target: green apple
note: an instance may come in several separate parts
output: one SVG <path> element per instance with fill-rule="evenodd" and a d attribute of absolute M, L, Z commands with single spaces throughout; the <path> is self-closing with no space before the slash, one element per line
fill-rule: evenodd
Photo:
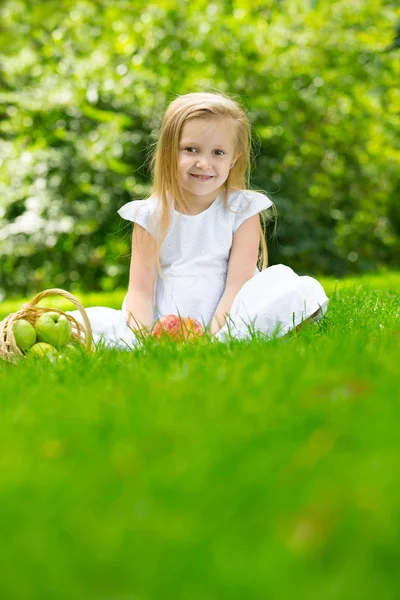
<path fill-rule="evenodd" d="M 65 345 L 62 349 L 60 355 L 59 353 L 59 358 L 66 359 L 70 359 L 75 360 L 73 359 L 81 355 L 81 350 L 80 350 L 74 345 L 70 343 L 70 344 Z"/>
<path fill-rule="evenodd" d="M 36 332 L 34 328 L 27 320 L 23 319 L 19 319 L 14 322 L 12 328 L 15 339 L 17 345 L 20 350 L 25 351 L 29 349 L 36 341 Z"/>
<path fill-rule="evenodd" d="M 37 320 L 35 324 L 35 328 L 37 333 L 37 338 L 39 342 L 45 342 L 50 344 L 59 349 L 65 345 L 70 341 L 72 331 L 70 322 L 67 317 L 56 312 L 48 312 L 41 315 Z"/>
<path fill-rule="evenodd" d="M 53 360 L 58 358 L 58 353 L 57 349 L 53 346 L 47 343 L 43 342 L 39 342 L 31 346 L 27 353 L 27 357 L 38 357 L 42 358 L 46 357 Z"/>

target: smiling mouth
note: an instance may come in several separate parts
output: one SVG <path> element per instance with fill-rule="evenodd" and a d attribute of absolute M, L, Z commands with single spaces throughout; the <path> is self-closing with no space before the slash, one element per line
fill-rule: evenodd
<path fill-rule="evenodd" d="M 206 176 L 193 174 L 189 174 L 192 176 L 198 179 L 203 180 L 207 180 L 212 178 L 214 176 Z"/>

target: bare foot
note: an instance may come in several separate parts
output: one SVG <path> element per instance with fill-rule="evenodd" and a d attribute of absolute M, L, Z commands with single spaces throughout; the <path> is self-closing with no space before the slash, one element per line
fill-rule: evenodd
<path fill-rule="evenodd" d="M 316 311 L 309 317 L 303 321 L 298 325 L 294 328 L 297 332 L 301 326 L 305 323 L 310 322 L 311 319 L 315 317 L 322 312 L 320 308 Z M 289 332 L 289 333 L 293 333 L 293 330 Z"/>

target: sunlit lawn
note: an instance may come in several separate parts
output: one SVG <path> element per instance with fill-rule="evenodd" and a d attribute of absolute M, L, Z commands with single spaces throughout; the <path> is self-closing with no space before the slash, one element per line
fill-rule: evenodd
<path fill-rule="evenodd" d="M 398 368 L 400 360 L 400 273 L 338 281 L 320 278 L 331 300 L 325 319 L 290 336 L 274 340 L 207 344 L 163 345 L 152 340 L 132 352 L 105 350 L 71 363 L 25 362 L 16 366 L 0 362 L 1 417 L 0 422 L 0 598 L 39 600 L 159 600 L 282 599 L 327 600 L 397 599 L 400 595 L 400 479 L 400 401 Z M 85 306 L 103 305 L 120 308 L 125 290 L 108 295 L 77 296 Z M 0 319 L 23 304 L 22 300 L 0 304 Z M 70 303 L 54 303 L 70 311 Z"/>

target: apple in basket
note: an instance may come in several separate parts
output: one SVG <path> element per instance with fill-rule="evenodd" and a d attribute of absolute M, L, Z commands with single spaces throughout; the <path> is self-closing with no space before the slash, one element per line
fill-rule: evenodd
<path fill-rule="evenodd" d="M 77 357 L 81 356 L 81 352 L 74 344 L 68 344 L 62 347 L 60 351 L 50 344 L 43 342 L 38 342 L 31 346 L 25 356 L 32 358 L 41 358 L 39 359 L 47 358 L 53 363 L 58 361 L 58 360 L 70 362 L 74 362 Z"/>
<path fill-rule="evenodd" d="M 193 341 L 203 335 L 203 328 L 201 324 L 198 320 L 189 317 L 185 318 L 180 318 L 179 316 L 171 314 L 161 317 L 155 324 L 152 331 L 152 335 L 156 338 L 160 338 L 166 336 L 168 336 L 174 340 L 179 341 L 188 340 Z"/>
<path fill-rule="evenodd" d="M 67 345 L 71 338 L 72 330 L 70 322 L 67 317 L 56 312 L 46 312 L 37 319 L 35 323 L 35 330 L 36 328 L 38 342 L 42 342 L 50 344 L 59 350 L 64 346 Z"/>
<path fill-rule="evenodd" d="M 62 347 L 61 351 L 59 355 L 59 358 L 67 360 L 73 360 L 82 355 L 82 350 L 80 349 L 75 345 L 71 343 L 70 343 Z"/>
<path fill-rule="evenodd" d="M 57 349 L 53 346 L 45 342 L 38 342 L 31 346 L 27 352 L 26 356 L 34 358 L 47 358 L 53 361 L 53 362 L 58 359 L 58 353 Z"/>
<path fill-rule="evenodd" d="M 28 321 L 24 319 L 20 319 L 13 322 L 12 328 L 16 343 L 19 349 L 24 352 L 28 350 L 31 346 L 35 344 L 37 336 L 36 331 L 32 325 Z"/>

